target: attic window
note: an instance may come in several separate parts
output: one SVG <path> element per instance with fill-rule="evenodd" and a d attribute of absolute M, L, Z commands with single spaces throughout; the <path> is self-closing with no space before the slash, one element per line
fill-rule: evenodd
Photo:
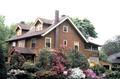
<path fill-rule="evenodd" d="M 68 26 L 63 26 L 63 32 L 68 32 Z"/>
<path fill-rule="evenodd" d="M 38 31 L 42 30 L 43 28 L 42 23 L 39 21 L 38 20 L 35 26 L 35 30 Z"/>

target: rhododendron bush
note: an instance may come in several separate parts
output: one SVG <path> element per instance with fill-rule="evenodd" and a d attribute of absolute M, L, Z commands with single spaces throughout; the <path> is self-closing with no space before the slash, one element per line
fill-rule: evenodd
<path fill-rule="evenodd" d="M 78 79 L 85 78 L 85 75 L 82 70 L 78 67 L 79 68 L 76 68 L 70 69 L 71 74 L 68 76 L 68 79 Z"/>

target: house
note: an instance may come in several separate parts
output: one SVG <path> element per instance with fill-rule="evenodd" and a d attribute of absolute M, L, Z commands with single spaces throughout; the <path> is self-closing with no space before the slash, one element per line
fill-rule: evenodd
<path fill-rule="evenodd" d="M 46 48 L 52 49 L 59 48 L 62 46 L 66 47 L 67 50 L 74 48 L 82 53 L 88 58 L 94 57 L 93 60 L 99 59 L 98 58 L 98 54 L 99 56 L 98 49 L 99 45 L 94 43 L 87 40 L 80 31 L 71 20 L 68 16 L 64 15 L 63 14 L 60 18 L 59 16 L 59 12 L 57 9 L 55 12 L 55 16 L 54 20 L 52 20 L 41 18 L 37 18 L 33 24 L 32 25 L 28 25 L 23 22 L 17 24 L 16 27 L 16 36 L 13 37 L 8 40 L 9 44 L 9 55 L 10 55 L 15 51 L 16 51 L 22 54 L 26 57 L 26 59 L 34 58 L 35 59 L 38 55 L 41 49 Z"/>
<path fill-rule="evenodd" d="M 107 59 L 111 64 L 112 65 L 111 68 L 113 70 L 118 70 L 119 72 L 120 68 L 120 52 L 113 54 L 108 56 L 108 59 Z"/>

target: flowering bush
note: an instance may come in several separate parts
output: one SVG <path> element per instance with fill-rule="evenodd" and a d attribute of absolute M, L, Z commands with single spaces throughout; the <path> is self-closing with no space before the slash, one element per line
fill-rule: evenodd
<path fill-rule="evenodd" d="M 90 78 L 95 79 L 97 77 L 96 74 L 97 73 L 93 73 L 95 72 L 91 69 L 88 69 L 83 72 L 85 73 L 87 78 Z"/>
<path fill-rule="evenodd" d="M 68 77 L 68 79 L 78 79 L 85 78 L 85 75 L 81 69 L 77 68 L 72 68 L 74 69 L 70 69 L 71 73 Z"/>
<path fill-rule="evenodd" d="M 65 69 L 65 63 L 66 65 L 65 57 L 61 52 L 57 51 L 53 54 L 52 67 L 53 65 L 53 71 L 54 71 L 58 74 L 62 74 Z"/>
<path fill-rule="evenodd" d="M 24 70 L 16 69 L 11 69 L 7 74 L 9 75 L 13 74 L 14 75 L 25 73 L 25 71 Z"/>

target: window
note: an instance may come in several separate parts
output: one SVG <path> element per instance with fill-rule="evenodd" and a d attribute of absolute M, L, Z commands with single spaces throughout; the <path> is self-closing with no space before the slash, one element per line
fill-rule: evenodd
<path fill-rule="evenodd" d="M 22 41 L 18 41 L 18 47 L 25 47 L 25 40 L 20 40 Z"/>
<path fill-rule="evenodd" d="M 31 41 L 31 48 L 35 48 L 36 44 L 36 38 L 32 38 Z"/>
<path fill-rule="evenodd" d="M 16 46 L 16 42 L 12 42 L 12 46 L 15 47 Z"/>
<path fill-rule="evenodd" d="M 18 31 L 17 29 L 17 36 L 21 35 L 22 33 L 23 32 L 19 29 Z"/>
<path fill-rule="evenodd" d="M 74 44 L 74 49 L 79 51 L 79 42 L 75 41 Z"/>
<path fill-rule="evenodd" d="M 36 31 L 42 30 L 42 25 L 40 24 L 39 23 L 36 27 Z"/>
<path fill-rule="evenodd" d="M 63 40 L 63 46 L 67 46 L 67 40 Z"/>
<path fill-rule="evenodd" d="M 68 32 L 68 26 L 63 26 L 63 32 Z"/>
<path fill-rule="evenodd" d="M 45 40 L 45 47 L 47 48 L 51 48 L 51 38 L 50 37 L 46 37 Z"/>

